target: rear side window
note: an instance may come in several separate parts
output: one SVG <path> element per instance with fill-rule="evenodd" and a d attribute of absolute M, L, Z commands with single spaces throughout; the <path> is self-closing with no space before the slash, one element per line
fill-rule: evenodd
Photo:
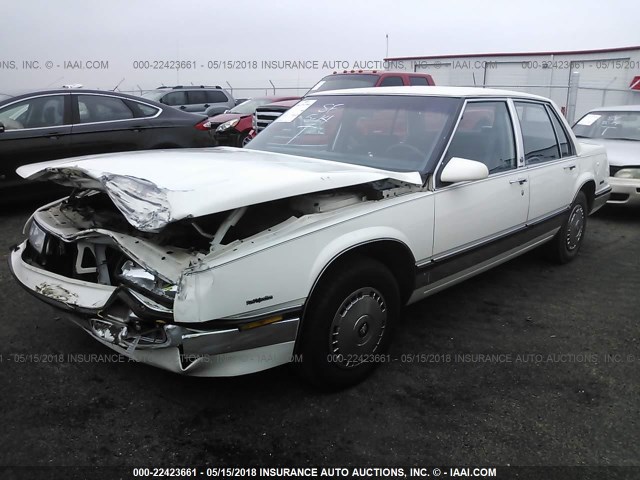
<path fill-rule="evenodd" d="M 202 90 L 194 90 L 188 92 L 188 103 L 191 104 L 202 104 L 207 103 L 206 91 Z"/>
<path fill-rule="evenodd" d="M 490 174 L 511 170 L 517 168 L 515 141 L 511 119 L 506 102 L 474 102 L 467 104 L 457 130 L 452 139 L 446 158 L 459 157 L 479 161 L 486 165 Z"/>
<path fill-rule="evenodd" d="M 428 86 L 429 84 L 426 78 L 424 77 L 419 77 L 411 76 L 409 77 L 410 85 L 415 86 Z"/>
<path fill-rule="evenodd" d="M 383 87 L 392 86 L 401 86 L 403 85 L 403 81 L 401 77 L 397 76 L 390 76 L 383 79 L 379 86 Z"/>
<path fill-rule="evenodd" d="M 172 106 L 180 106 L 188 104 L 186 92 L 182 91 L 177 92 L 173 92 L 169 93 L 160 100 L 167 105 Z"/>
<path fill-rule="evenodd" d="M 568 139 L 566 132 L 561 123 L 553 111 L 549 111 L 556 134 L 560 148 L 561 156 L 564 157 L 573 155 L 571 144 Z"/>
<path fill-rule="evenodd" d="M 220 91 L 208 90 L 210 91 L 206 91 L 206 103 L 224 103 L 228 101 L 228 99 L 224 92 Z"/>
<path fill-rule="evenodd" d="M 134 117 L 132 110 L 128 107 L 124 101 L 118 98 L 112 97 L 93 95 L 78 95 L 78 103 L 80 123 L 85 123 L 111 121 L 129 119 Z"/>
<path fill-rule="evenodd" d="M 535 164 L 555 160 L 560 158 L 560 151 L 552 123 L 550 118 L 544 105 L 535 103 L 521 102 L 515 102 L 516 108 L 520 122 L 522 131 L 525 153 L 525 160 L 526 164 Z"/>
<path fill-rule="evenodd" d="M 135 101 L 135 105 L 140 111 L 142 116 L 145 117 L 151 117 L 157 114 L 159 110 L 159 109 L 156 108 L 149 105 L 144 104 L 136 102 Z"/>

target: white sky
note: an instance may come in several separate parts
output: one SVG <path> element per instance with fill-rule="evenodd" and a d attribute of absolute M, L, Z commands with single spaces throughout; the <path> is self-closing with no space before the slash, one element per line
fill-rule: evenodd
<path fill-rule="evenodd" d="M 269 87 L 269 79 L 278 86 L 309 87 L 331 70 L 266 70 L 260 69 L 216 70 L 208 68 L 208 61 L 316 60 L 321 64 L 325 61 L 380 61 L 385 55 L 385 34 L 389 34 L 389 56 L 594 49 L 640 45 L 640 3 L 625 0 L 568 2 L 564 0 L 508 1 L 482 2 L 475 0 L 432 2 L 424 0 L 324 0 L 315 2 L 296 0 L 235 0 L 231 2 L 188 0 L 136 0 L 83 1 L 69 0 L 16 2 L 2 0 L 0 22 L 0 92 L 73 83 L 80 83 L 92 88 L 112 88 L 122 79 L 121 90 L 156 88 L 160 84 L 231 84 L 235 87 Z M 135 60 L 195 60 L 196 70 L 171 70 L 133 69 Z M 110 62 L 107 70 L 64 69 L 64 61 L 102 60 Z M 24 60 L 39 62 L 40 69 L 23 69 Z"/>

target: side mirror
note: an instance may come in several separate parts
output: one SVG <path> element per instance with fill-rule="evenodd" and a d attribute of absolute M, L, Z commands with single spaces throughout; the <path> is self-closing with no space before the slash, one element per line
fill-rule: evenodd
<path fill-rule="evenodd" d="M 3 123 L 1 121 L 0 124 L 0 133 L 4 133 L 5 129 L 5 127 Z"/>
<path fill-rule="evenodd" d="M 482 180 L 488 177 L 489 172 L 487 167 L 484 163 L 459 157 L 452 157 L 443 170 L 441 174 L 441 181 L 451 183 Z"/>

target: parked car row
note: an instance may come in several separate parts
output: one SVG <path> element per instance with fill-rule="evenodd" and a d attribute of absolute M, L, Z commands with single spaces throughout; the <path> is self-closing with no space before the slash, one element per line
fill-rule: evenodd
<path fill-rule="evenodd" d="M 215 140 L 206 116 L 181 111 L 151 100 L 120 93 L 93 90 L 62 89 L 32 92 L 0 99 L 0 188 L 2 201 L 10 202 L 31 192 L 24 188 L 25 182 L 16 173 L 16 168 L 24 164 L 77 156 L 111 152 L 186 147 L 209 147 L 215 145 Z"/>

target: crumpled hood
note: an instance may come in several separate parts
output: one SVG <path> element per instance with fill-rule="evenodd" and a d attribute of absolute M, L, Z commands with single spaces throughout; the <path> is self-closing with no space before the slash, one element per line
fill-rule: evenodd
<path fill-rule="evenodd" d="M 141 231 L 157 232 L 170 223 L 187 217 L 197 217 L 287 197 L 389 179 L 421 186 L 422 180 L 419 172 L 399 173 L 350 164 L 245 149 L 219 148 L 160 150 L 97 155 L 25 165 L 16 170 L 19 175 L 26 179 L 49 180 L 65 186 L 96 189 L 105 191 L 130 224 Z"/>
<path fill-rule="evenodd" d="M 600 138 L 596 139 L 579 138 L 579 142 L 595 145 L 600 145 L 606 147 L 607 157 L 610 165 L 617 166 L 636 166 L 640 165 L 640 141 L 605 139 Z"/>

